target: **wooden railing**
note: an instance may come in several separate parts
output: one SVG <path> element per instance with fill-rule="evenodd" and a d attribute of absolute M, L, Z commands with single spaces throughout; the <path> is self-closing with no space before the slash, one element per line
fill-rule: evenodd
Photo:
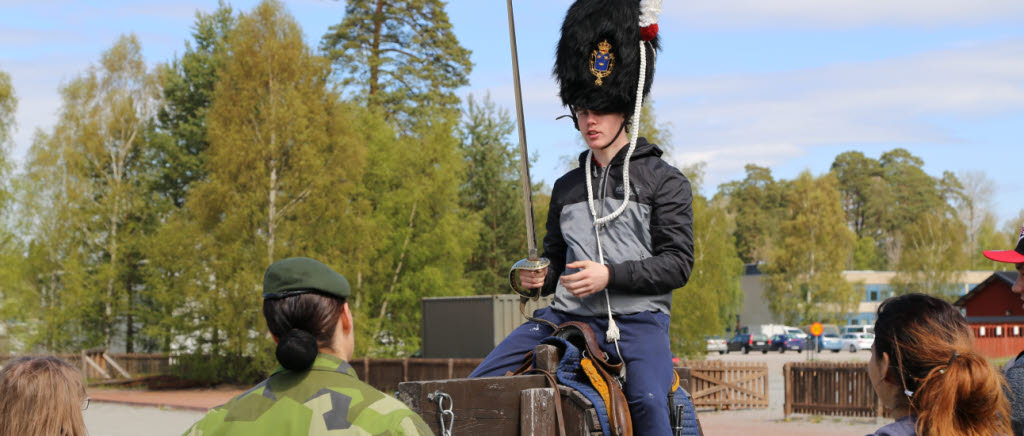
<path fill-rule="evenodd" d="M 785 393 L 784 412 L 787 416 L 794 413 L 802 413 L 823 415 L 879 417 L 883 416 L 883 408 L 874 391 L 868 376 L 866 363 L 806 362 L 789 362 L 784 365 Z"/>
<path fill-rule="evenodd" d="M 727 362 L 714 360 L 712 361 L 684 361 L 681 366 L 690 367 L 691 391 L 695 407 L 702 408 L 728 409 L 739 408 L 765 408 L 769 407 L 768 388 L 768 374 L 767 363 Z"/>
<path fill-rule="evenodd" d="M 454 358 L 413 358 L 391 359 L 377 359 L 361 358 L 349 362 L 365 382 L 384 392 L 392 392 L 396 390 L 401 382 L 451 379 L 456 378 L 466 378 L 484 359 Z"/>

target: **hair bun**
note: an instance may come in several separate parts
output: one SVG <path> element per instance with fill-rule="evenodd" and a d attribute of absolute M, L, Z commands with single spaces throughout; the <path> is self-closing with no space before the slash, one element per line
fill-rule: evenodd
<path fill-rule="evenodd" d="M 296 329 L 291 329 L 279 338 L 275 354 L 277 359 L 284 368 L 296 371 L 308 370 L 312 365 L 318 353 L 318 346 L 315 337 L 310 333 L 304 330 Z"/>

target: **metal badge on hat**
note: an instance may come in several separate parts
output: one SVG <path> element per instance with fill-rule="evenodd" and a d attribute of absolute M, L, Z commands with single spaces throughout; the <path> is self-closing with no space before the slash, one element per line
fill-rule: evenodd
<path fill-rule="evenodd" d="M 590 72 L 598 78 L 594 83 L 600 87 L 603 83 L 602 79 L 610 75 L 614 67 L 614 63 L 615 59 L 614 54 L 610 53 L 612 46 L 605 40 L 598 44 L 598 49 L 592 51 L 589 61 L 590 67 Z"/>

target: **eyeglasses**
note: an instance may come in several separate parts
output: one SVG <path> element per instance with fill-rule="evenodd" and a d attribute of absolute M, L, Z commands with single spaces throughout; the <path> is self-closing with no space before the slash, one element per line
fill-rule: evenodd
<path fill-rule="evenodd" d="M 82 405 L 82 411 L 87 410 L 90 404 L 90 400 L 91 401 L 89 397 L 86 397 L 83 402 Z"/>

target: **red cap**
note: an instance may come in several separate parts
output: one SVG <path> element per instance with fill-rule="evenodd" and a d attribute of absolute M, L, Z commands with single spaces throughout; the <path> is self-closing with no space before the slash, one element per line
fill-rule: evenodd
<path fill-rule="evenodd" d="M 1024 263 L 1024 226 L 1022 226 L 1021 233 L 1014 250 L 996 251 L 983 251 L 984 256 L 995 261 L 1009 263 Z"/>

